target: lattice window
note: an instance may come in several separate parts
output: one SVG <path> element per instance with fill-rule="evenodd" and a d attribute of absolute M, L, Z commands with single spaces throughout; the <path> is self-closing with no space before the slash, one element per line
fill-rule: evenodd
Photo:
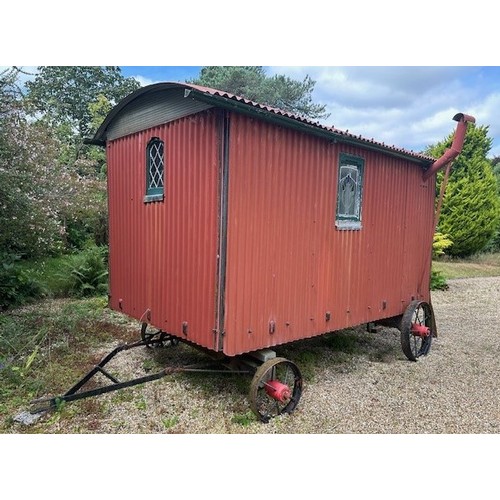
<path fill-rule="evenodd" d="M 163 199 L 164 189 L 164 177 L 165 173 L 164 156 L 164 142 L 158 138 L 154 138 L 149 141 L 147 148 L 146 163 L 146 176 L 147 180 L 145 201 L 158 201 Z"/>
<path fill-rule="evenodd" d="M 362 158 L 344 154 L 341 154 L 340 158 L 339 171 L 337 200 L 336 221 L 337 228 L 354 229 L 361 229 L 362 189 L 364 162 Z"/>

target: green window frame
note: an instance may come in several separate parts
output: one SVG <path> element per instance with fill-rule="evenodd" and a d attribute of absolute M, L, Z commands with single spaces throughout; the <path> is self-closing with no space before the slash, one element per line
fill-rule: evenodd
<path fill-rule="evenodd" d="M 144 202 L 163 201 L 164 197 L 165 163 L 165 146 L 163 141 L 157 137 L 153 137 L 148 143 L 146 149 L 146 194 L 144 198 Z"/>
<path fill-rule="evenodd" d="M 339 160 L 338 175 L 337 196 L 336 215 L 335 224 L 338 229 L 353 230 L 361 229 L 362 213 L 362 199 L 363 189 L 364 167 L 365 162 L 363 158 L 349 154 L 341 153 Z"/>

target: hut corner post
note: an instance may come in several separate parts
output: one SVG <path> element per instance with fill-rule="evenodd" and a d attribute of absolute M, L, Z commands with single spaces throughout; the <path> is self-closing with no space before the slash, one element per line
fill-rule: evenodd
<path fill-rule="evenodd" d="M 452 119 L 458 122 L 453 142 L 451 148 L 447 149 L 443 155 L 427 170 L 423 174 L 423 180 L 425 181 L 444 167 L 450 163 L 461 153 L 463 146 L 468 123 L 475 123 L 475 117 L 461 113 L 457 113 Z"/>

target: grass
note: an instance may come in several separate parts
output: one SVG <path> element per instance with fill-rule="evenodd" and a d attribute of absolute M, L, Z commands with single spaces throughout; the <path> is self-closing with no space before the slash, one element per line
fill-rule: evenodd
<path fill-rule="evenodd" d="M 248 411 L 242 414 L 236 414 L 232 417 L 231 422 L 245 427 L 248 426 L 257 421 L 257 417 L 252 411 Z"/>
<path fill-rule="evenodd" d="M 433 269 L 443 274 L 446 279 L 500 276 L 500 253 L 490 253 L 488 254 L 482 254 L 465 259 L 451 258 L 445 258 L 433 261 Z"/>
<path fill-rule="evenodd" d="M 18 264 L 28 276 L 40 284 L 46 296 L 51 298 L 64 297 L 84 297 L 107 292 L 107 277 L 106 248 L 93 245 L 77 253 L 45 258 L 37 261 L 25 261 Z"/>
<path fill-rule="evenodd" d="M 96 362 L 94 349 L 106 342 L 120 340 L 130 340 L 128 331 L 118 324 L 121 318 L 114 319 L 115 314 L 106 309 L 107 297 L 96 297 L 88 299 L 70 299 L 47 300 L 0 314 L 0 433 L 11 426 L 11 417 L 22 408 L 27 409 L 33 399 L 49 394 L 59 394 L 67 390 L 71 384 L 78 380 L 91 364 Z"/>
<path fill-rule="evenodd" d="M 32 277 L 38 280 L 47 292 L 50 297 L 63 297 L 65 291 L 67 278 L 62 272 L 67 266 L 72 256 L 70 255 L 64 255 L 62 256 L 45 258 L 37 261 L 27 261 L 20 264 L 25 271 Z"/>

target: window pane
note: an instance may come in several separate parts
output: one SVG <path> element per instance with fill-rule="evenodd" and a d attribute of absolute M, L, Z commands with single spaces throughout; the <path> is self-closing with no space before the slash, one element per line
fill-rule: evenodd
<path fill-rule="evenodd" d="M 353 155 L 341 153 L 339 158 L 336 212 L 336 217 L 335 224 L 338 229 L 355 230 L 361 229 L 361 221 L 362 189 L 364 170 L 364 159 Z"/>
<path fill-rule="evenodd" d="M 150 143 L 149 150 L 149 177 L 148 189 L 162 188 L 164 183 L 163 179 L 164 169 L 164 147 L 163 142 L 158 140 Z"/>
<path fill-rule="evenodd" d="M 358 189 L 358 170 L 356 166 L 346 165 L 341 167 L 340 171 L 339 194 L 339 215 L 346 216 L 357 216 L 356 204 L 356 200 Z"/>

